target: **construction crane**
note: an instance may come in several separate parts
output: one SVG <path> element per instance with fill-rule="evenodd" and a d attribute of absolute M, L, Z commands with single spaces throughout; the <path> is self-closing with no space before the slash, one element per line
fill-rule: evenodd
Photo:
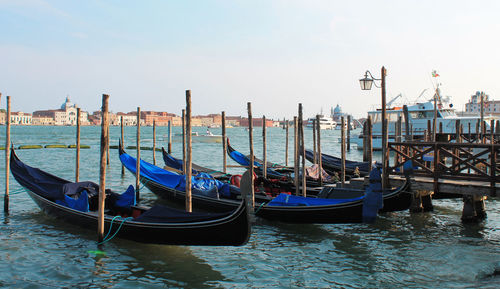
<path fill-rule="evenodd" d="M 397 96 L 392 99 L 387 103 L 386 102 L 386 107 L 389 108 L 390 108 L 390 107 L 394 101 L 400 97 L 402 97 L 402 93 L 399 93 Z"/>

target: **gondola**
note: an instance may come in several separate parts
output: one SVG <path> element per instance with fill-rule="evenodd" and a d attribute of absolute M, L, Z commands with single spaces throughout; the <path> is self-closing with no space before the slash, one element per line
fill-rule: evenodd
<path fill-rule="evenodd" d="M 360 176 L 365 176 L 369 174 L 372 168 L 371 164 L 367 162 L 364 162 L 347 160 L 345 162 L 345 171 L 346 175 L 354 175 L 357 167 Z M 322 164 L 323 168 L 328 174 L 332 175 L 341 171 L 341 165 L 342 161 L 341 158 L 322 153 Z M 312 163 L 314 159 L 314 153 L 310 150 L 306 150 L 306 159 Z M 376 165 L 379 166 L 379 164 Z"/>
<path fill-rule="evenodd" d="M 192 163 L 192 172 L 193 174 L 197 174 L 200 172 L 206 173 L 210 175 L 216 179 L 223 181 L 228 181 L 230 177 L 230 175 L 224 173 L 216 170 L 211 169 Z M 175 158 L 175 157 L 170 154 L 162 147 L 162 154 L 165 165 L 171 168 L 173 168 L 179 171 L 183 171 L 183 161 L 180 159 Z"/>
<path fill-rule="evenodd" d="M 268 162 L 267 173 L 268 178 L 272 178 L 281 180 L 283 182 L 289 182 L 292 186 L 292 179 L 290 168 L 274 164 Z M 227 143 L 227 153 L 232 160 L 243 166 L 247 166 L 250 162 L 249 157 L 234 149 L 230 144 L 228 138 Z M 314 179 L 308 176 L 306 179 L 306 187 L 308 190 L 308 194 L 313 195 L 318 194 L 320 185 L 318 179 Z M 263 162 L 255 157 L 254 162 L 255 167 L 257 175 L 262 175 L 263 169 Z M 337 182 L 331 181 L 324 179 L 322 184 L 333 184 Z"/>
<path fill-rule="evenodd" d="M 343 189 L 337 191 L 332 189 L 324 193 L 329 199 L 311 197 L 303 198 L 282 194 L 276 199 L 256 195 L 256 202 L 255 215 L 267 219 L 295 223 L 344 223 L 361 222 L 363 205 L 364 191 Z M 182 180 L 185 176 L 164 170 L 141 160 L 140 164 L 141 182 L 157 195 L 179 202 L 184 202 L 185 194 Z M 224 195 L 217 195 L 212 188 L 207 187 L 206 191 L 198 190 L 192 194 L 193 207 L 202 210 L 217 210 L 235 207 L 236 201 Z M 401 210 L 408 209 L 410 205 L 411 195 L 405 192 L 407 184 L 396 189 L 383 191 L 384 211 Z M 120 159 L 125 167 L 131 172 L 135 174 L 136 170 L 136 159 L 127 154 L 120 147 Z M 193 183 L 197 181 L 193 176 Z M 235 194 L 233 198 L 239 198 Z"/>
<path fill-rule="evenodd" d="M 135 193 L 131 185 L 125 194 L 119 194 L 106 190 L 105 219 L 105 232 L 116 233 L 116 237 L 144 243 L 179 245 L 191 245 L 236 246 L 243 245 L 247 242 L 251 232 L 248 214 L 247 204 L 245 198 L 233 207 L 233 211 L 222 213 L 190 213 L 160 205 L 149 207 L 135 206 Z M 12 149 L 10 165 L 10 169 L 14 177 L 43 211 L 50 215 L 75 225 L 96 231 L 98 222 L 97 203 L 99 189 L 97 184 L 90 182 L 73 183 L 23 163 Z M 128 201 L 125 196 L 132 196 L 134 202 Z"/>
<path fill-rule="evenodd" d="M 261 189 L 264 193 L 270 196 L 275 196 L 283 192 L 291 192 L 295 190 L 293 184 L 287 180 L 272 178 L 264 178 L 260 175 L 255 181 L 255 189 L 258 193 Z M 239 179 L 242 175 L 237 175 L 225 174 L 219 171 L 203 167 L 192 162 L 192 174 L 197 175 L 201 173 L 208 174 L 217 180 L 235 185 L 239 184 Z M 174 157 L 162 148 L 163 157 L 167 170 L 172 170 L 181 173 L 183 169 L 183 161 Z M 309 193 L 313 194 L 317 194 L 320 190 L 311 190 L 310 188 Z"/>

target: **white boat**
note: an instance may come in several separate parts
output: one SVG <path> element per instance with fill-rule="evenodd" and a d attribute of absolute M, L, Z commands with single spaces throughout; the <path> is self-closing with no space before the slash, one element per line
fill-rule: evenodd
<path fill-rule="evenodd" d="M 201 134 L 197 132 L 192 132 L 192 140 L 193 142 L 214 143 L 222 143 L 222 135 L 215 135 L 211 133 L 208 129 L 206 134 Z M 175 136 L 178 137 L 173 139 L 177 142 L 182 142 L 182 133 L 176 133 Z"/>
<path fill-rule="evenodd" d="M 437 97 L 437 120 L 436 127 L 438 131 L 442 122 L 442 133 L 453 135 L 456 133 L 456 120 L 460 120 L 460 125 L 463 125 L 463 133 L 469 133 L 469 123 L 471 135 L 476 133 L 476 125 L 480 120 L 480 116 L 457 116 L 452 104 L 449 101 L 449 97 L 444 98 L 440 96 L 439 86 L 434 96 L 429 101 L 407 105 L 408 109 L 410 133 L 414 139 L 422 139 L 428 127 L 428 119 L 432 124 L 434 117 L 434 97 Z M 376 110 L 367 112 L 372 120 L 372 145 L 374 150 L 381 150 L 382 146 L 382 112 L 380 108 Z M 386 113 L 388 121 L 388 141 L 395 141 L 395 126 L 400 116 L 402 119 L 402 137 L 406 134 L 405 130 L 403 106 L 386 108 Z M 363 137 L 362 132 L 359 136 L 351 139 L 351 142 L 356 144 L 359 150 L 363 150 Z M 486 131 L 490 129 L 489 121 L 496 118 L 489 116 L 485 116 L 483 121 L 486 121 Z"/>
<path fill-rule="evenodd" d="M 333 118 L 322 115 L 320 115 L 320 129 L 325 130 L 330 130 L 334 129 L 337 125 L 337 124 L 333 119 Z M 313 128 L 313 120 L 315 123 L 316 118 L 310 118 L 307 120 L 306 127 L 309 128 Z"/>

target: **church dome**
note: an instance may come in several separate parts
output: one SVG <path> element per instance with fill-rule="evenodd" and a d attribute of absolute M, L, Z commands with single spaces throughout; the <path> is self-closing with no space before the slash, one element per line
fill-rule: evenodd
<path fill-rule="evenodd" d="M 61 105 L 61 109 L 66 110 L 66 109 L 74 106 L 71 102 L 69 98 L 69 96 L 67 96 L 65 102 Z"/>
<path fill-rule="evenodd" d="M 334 110 L 334 114 L 341 114 L 342 112 L 341 108 L 337 103 L 337 105 Z"/>

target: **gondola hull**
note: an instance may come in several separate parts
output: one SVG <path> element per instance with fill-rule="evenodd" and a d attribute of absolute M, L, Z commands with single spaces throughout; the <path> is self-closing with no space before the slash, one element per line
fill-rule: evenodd
<path fill-rule="evenodd" d="M 235 215 L 225 220 L 219 220 L 215 222 L 194 224 L 162 224 L 152 223 L 148 224 L 129 221 L 125 221 L 115 237 L 143 243 L 177 245 L 198 245 L 237 246 L 245 244 L 248 240 L 250 232 L 249 219 L 246 211 L 243 206 Z M 66 222 L 96 232 L 98 223 L 97 214 L 93 214 L 85 213 L 62 206 L 43 198 L 28 190 L 30 196 L 35 202 L 46 214 L 65 221 Z M 106 216 L 105 221 L 105 232 L 108 232 L 111 225 L 112 217 Z M 120 226 L 121 220 L 114 220 L 111 235 Z"/>
<path fill-rule="evenodd" d="M 161 221 L 139 221 L 141 218 L 131 218 L 127 219 L 117 218 L 112 215 L 105 215 L 105 233 L 109 232 L 110 236 L 116 233 L 116 237 L 144 243 L 179 245 L 239 246 L 244 244 L 248 241 L 251 230 L 246 199 L 236 203 L 232 211 L 224 214 L 209 214 L 208 217 L 198 218 L 193 221 L 191 213 L 186 215 L 189 220 L 175 221 L 163 216 Z M 29 195 L 42 210 L 47 214 L 71 224 L 97 232 L 98 216 L 96 211 L 90 211 L 86 212 L 74 209 L 57 203 L 45 197 L 44 193 L 48 191 L 60 191 L 63 185 L 71 183 L 70 182 L 39 170 L 23 164 L 12 150 L 10 168 L 14 177 L 20 185 L 24 187 Z M 167 208 L 161 206 L 162 210 Z M 144 212 L 148 211 L 144 207 Z"/>
<path fill-rule="evenodd" d="M 270 220 L 277 220 L 290 223 L 354 223 L 362 221 L 362 215 L 363 201 L 361 200 L 340 203 L 332 205 L 310 206 L 272 206 L 267 204 L 271 199 L 260 200 L 256 199 L 255 215 Z M 411 195 L 405 192 L 406 185 L 394 190 L 384 192 L 384 211 L 402 210 L 410 208 Z M 193 207 L 202 210 L 225 210 L 233 208 L 238 201 L 222 198 L 217 198 L 196 194 L 192 194 Z M 154 193 L 163 198 L 179 202 L 185 202 L 185 193 L 160 184 L 149 178 L 141 177 L 141 182 Z M 135 166 L 125 163 L 123 163 L 130 172 L 135 173 Z M 357 191 L 352 194 L 351 198 L 359 197 L 359 194 L 363 195 L 363 191 Z M 120 154 L 126 154 L 122 150 Z M 134 159 L 128 155 L 128 158 Z M 143 170 L 141 164 L 141 171 Z"/>

